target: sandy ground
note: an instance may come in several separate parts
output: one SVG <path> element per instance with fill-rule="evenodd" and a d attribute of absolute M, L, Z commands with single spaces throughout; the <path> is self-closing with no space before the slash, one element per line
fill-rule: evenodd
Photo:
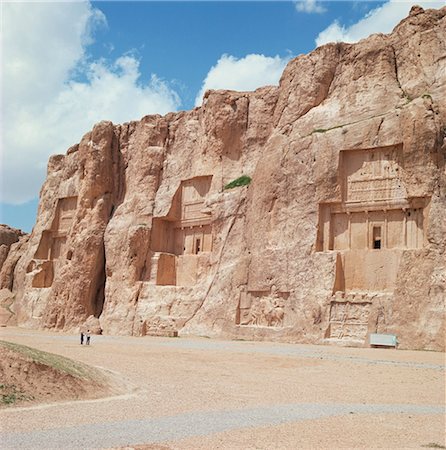
<path fill-rule="evenodd" d="M 426 448 L 430 445 L 445 446 L 445 354 L 432 352 L 328 347 L 257 342 L 223 341 L 209 339 L 93 336 L 91 347 L 79 346 L 78 336 L 3 327 L 0 331 L 1 338 L 65 356 L 106 370 L 121 381 L 123 394 L 101 399 L 9 408 L 0 411 L 0 448 L 41 449 L 76 449 L 133 447 L 145 444 L 146 448 L 199 449 L 387 448 Z"/>

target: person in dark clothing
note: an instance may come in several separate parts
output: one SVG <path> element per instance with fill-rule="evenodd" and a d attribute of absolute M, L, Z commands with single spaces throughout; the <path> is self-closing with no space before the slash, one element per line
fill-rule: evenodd
<path fill-rule="evenodd" d="M 80 344 L 83 345 L 84 339 L 84 335 L 83 331 L 81 331 L 80 336 Z"/>

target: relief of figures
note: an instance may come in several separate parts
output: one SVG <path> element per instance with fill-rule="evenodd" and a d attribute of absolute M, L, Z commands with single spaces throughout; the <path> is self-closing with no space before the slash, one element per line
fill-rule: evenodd
<path fill-rule="evenodd" d="M 337 339 L 354 339 L 363 340 L 366 336 L 370 311 L 370 302 L 364 303 L 338 302 L 335 301 L 331 303 L 330 314 L 329 337 Z"/>
<path fill-rule="evenodd" d="M 285 301 L 289 294 L 286 292 L 279 292 L 277 288 L 273 285 L 270 291 L 255 291 L 241 292 L 236 323 L 239 325 L 247 326 L 270 327 L 283 327 L 285 314 Z"/>

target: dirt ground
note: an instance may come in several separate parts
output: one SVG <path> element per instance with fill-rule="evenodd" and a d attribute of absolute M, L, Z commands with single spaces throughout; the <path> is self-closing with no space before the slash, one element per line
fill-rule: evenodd
<path fill-rule="evenodd" d="M 8 342 L 0 341 L 0 393 L 1 397 L 0 408 L 30 405 L 38 403 L 52 402 L 66 400 L 97 398 L 108 395 L 114 390 L 108 385 L 106 377 L 99 372 L 77 364 L 73 361 L 62 358 L 20 346 L 8 346 Z"/>
<path fill-rule="evenodd" d="M 102 369 L 119 381 L 123 393 L 98 400 L 65 402 L 29 407 L 15 407 L 0 411 L 3 448 L 69 448 L 218 449 L 374 448 L 445 448 L 445 354 L 433 352 L 328 347 L 257 342 L 223 341 L 200 338 L 174 338 L 93 336 L 91 347 L 79 346 L 78 336 L 13 328 L 0 330 L 1 338 L 65 356 Z"/>

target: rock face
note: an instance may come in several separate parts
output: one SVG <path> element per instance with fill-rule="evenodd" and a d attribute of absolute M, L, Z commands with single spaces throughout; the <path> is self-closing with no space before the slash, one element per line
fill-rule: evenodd
<path fill-rule="evenodd" d="M 425 11 L 418 7 L 388 35 L 376 34 L 356 44 L 328 44 L 289 62 L 278 87 L 264 87 L 253 92 L 209 91 L 199 109 L 160 116 L 145 116 L 141 121 L 117 125 L 101 121 L 64 155 L 50 157 L 47 180 L 42 188 L 37 223 L 13 270 L 13 278 L 2 275 L 0 287 L 13 289 L 18 321 L 21 325 L 71 330 L 86 322 L 99 324 L 104 333 L 138 335 L 171 333 L 298 342 L 368 345 L 368 333 L 396 333 L 402 348 L 444 349 L 446 213 L 445 181 L 446 127 L 446 9 Z M 225 189 L 226 184 L 245 174 L 253 179 L 248 186 Z M 4 265 L 11 275 L 11 253 Z"/>
<path fill-rule="evenodd" d="M 15 243 L 19 241 L 19 239 L 26 235 L 21 230 L 15 229 L 3 224 L 0 224 L 0 269 L 6 260 L 11 247 Z"/>
<path fill-rule="evenodd" d="M 26 243 L 29 236 L 18 229 L 12 228 L 4 224 L 0 224 L 0 285 L 5 288 L 0 289 L 0 326 L 16 324 L 15 318 L 11 306 L 14 301 L 14 294 L 11 292 L 13 280 L 13 272 L 16 264 L 21 255 L 21 250 Z M 6 262 L 9 254 L 10 256 L 7 263 Z"/>

